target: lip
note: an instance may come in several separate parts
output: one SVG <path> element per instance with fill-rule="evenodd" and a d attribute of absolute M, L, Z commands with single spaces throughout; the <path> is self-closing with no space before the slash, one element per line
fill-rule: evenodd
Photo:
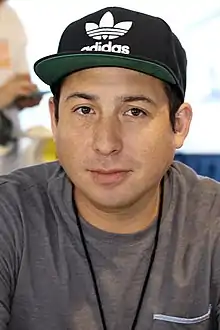
<path fill-rule="evenodd" d="M 96 170 L 91 170 L 89 171 L 91 174 L 94 182 L 98 184 L 105 185 L 115 185 L 120 183 L 129 175 L 131 171 L 127 170 L 117 169 L 111 169 L 107 170 L 103 169 L 94 169 Z"/>

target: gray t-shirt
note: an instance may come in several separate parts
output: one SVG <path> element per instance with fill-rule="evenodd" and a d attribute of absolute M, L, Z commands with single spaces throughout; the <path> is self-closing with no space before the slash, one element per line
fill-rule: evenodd
<path fill-rule="evenodd" d="M 92 280 L 78 230 L 72 204 L 72 186 L 57 162 L 19 170 L 0 179 L 0 330 L 102 330 L 102 326 Z M 211 330 L 220 329 L 219 311 L 220 285 L 220 184 L 209 179 L 198 177 L 192 170 L 180 163 L 174 163 L 166 175 L 162 220 L 157 251 L 136 330 L 163 330 L 174 329 Z M 134 317 L 153 247 L 156 227 L 156 219 L 149 228 L 139 233 L 126 235 L 106 233 L 88 224 L 85 220 L 81 219 L 85 236 L 97 279 L 108 330 L 130 330 Z"/>

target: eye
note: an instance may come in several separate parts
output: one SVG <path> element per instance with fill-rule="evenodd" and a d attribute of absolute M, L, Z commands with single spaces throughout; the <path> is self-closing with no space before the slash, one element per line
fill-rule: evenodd
<path fill-rule="evenodd" d="M 94 110 L 90 107 L 86 106 L 82 106 L 80 107 L 79 107 L 75 109 L 74 108 L 74 112 L 76 112 L 80 114 L 80 115 L 84 115 L 85 117 L 85 115 L 94 114 Z"/>
<path fill-rule="evenodd" d="M 133 108 L 129 110 L 126 112 L 126 115 L 136 117 L 145 116 L 147 115 L 146 112 L 145 112 L 142 110 L 138 108 Z"/>

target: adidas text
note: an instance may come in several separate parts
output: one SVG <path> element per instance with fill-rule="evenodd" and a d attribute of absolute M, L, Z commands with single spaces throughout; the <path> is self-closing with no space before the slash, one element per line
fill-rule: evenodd
<path fill-rule="evenodd" d="M 86 46 L 81 49 L 81 51 L 96 51 L 109 52 L 125 54 L 129 54 L 130 53 L 130 49 L 129 46 L 125 45 L 112 44 L 112 41 L 107 42 L 109 43 L 103 44 L 101 43 L 103 42 L 96 42 L 94 45 L 90 46 Z"/>

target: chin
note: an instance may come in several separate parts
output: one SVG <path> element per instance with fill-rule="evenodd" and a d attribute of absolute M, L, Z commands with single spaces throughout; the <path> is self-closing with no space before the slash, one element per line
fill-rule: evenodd
<path fill-rule="evenodd" d="M 104 182 L 100 183 L 90 179 L 90 176 L 87 180 L 82 181 L 80 180 L 73 180 L 75 185 L 75 191 L 77 191 L 78 198 L 82 200 L 82 202 L 92 204 L 99 209 L 114 210 L 125 209 L 129 208 L 134 204 L 138 202 L 144 192 L 140 188 L 135 190 L 135 185 L 133 184 L 133 180 L 130 180 L 131 177 L 126 178 L 126 179 L 119 182 Z"/>
<path fill-rule="evenodd" d="M 89 201 L 99 209 L 106 210 L 111 211 L 109 210 L 115 211 L 113 210 L 125 209 L 129 207 L 136 202 L 136 198 L 133 196 L 128 196 L 128 194 L 125 195 L 125 193 L 121 194 L 113 191 L 110 193 L 103 193 L 99 194 L 97 193 L 95 194 L 91 192 L 91 195 L 87 193 L 86 192 L 87 198 Z"/>

